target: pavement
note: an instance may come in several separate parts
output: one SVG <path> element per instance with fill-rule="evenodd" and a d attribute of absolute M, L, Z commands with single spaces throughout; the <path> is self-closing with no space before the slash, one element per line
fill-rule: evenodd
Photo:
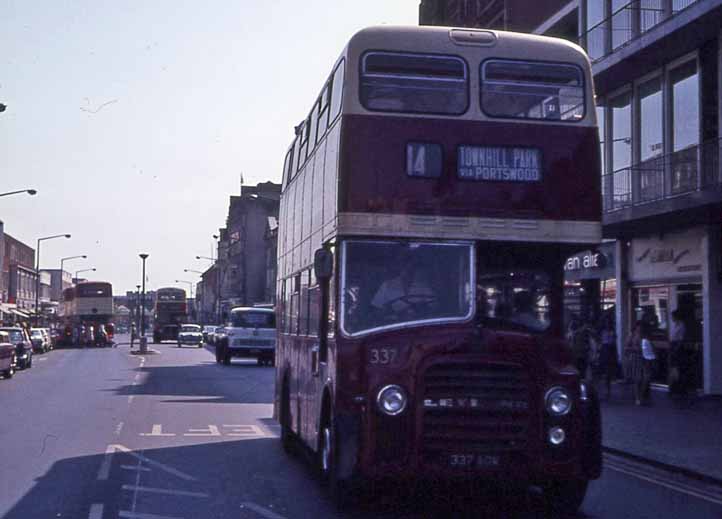
<path fill-rule="evenodd" d="M 0 383 L 0 493 L 0 517 L 4 519 L 192 519 L 292 519 L 345 517 L 363 519 L 447 518 L 540 519 L 549 517 L 537 493 L 521 490 L 498 493 L 495 489 L 472 494 L 465 486 L 452 484 L 411 490 L 389 481 L 357 506 L 343 514 L 336 510 L 305 457 L 288 455 L 281 449 L 277 425 L 272 418 L 274 368 L 256 365 L 255 361 L 234 358 L 230 366 L 217 365 L 211 348 L 177 347 L 172 342 L 154 345 L 159 354 L 147 356 L 131 355 L 121 339 L 119 348 L 58 350 L 37 357 L 32 368 Z M 591 484 L 581 511 L 575 518 L 722 518 L 722 495 L 641 464 L 606 455 L 602 477 Z"/>
<path fill-rule="evenodd" d="M 633 386 L 617 383 L 612 386 L 612 398 L 602 401 L 603 444 L 607 451 L 637 458 L 681 472 L 693 477 L 722 485 L 722 399 L 714 397 L 698 397 L 690 404 L 673 400 L 665 390 L 652 390 L 651 406 L 636 406 L 634 401 Z"/>

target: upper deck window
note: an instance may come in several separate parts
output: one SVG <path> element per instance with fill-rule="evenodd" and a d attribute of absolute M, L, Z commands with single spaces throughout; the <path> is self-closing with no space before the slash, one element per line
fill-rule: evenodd
<path fill-rule="evenodd" d="M 384 52 L 368 52 L 363 57 L 360 83 L 360 94 L 362 106 L 373 111 L 459 115 L 464 113 L 468 107 L 468 76 L 466 63 L 460 57 L 436 55 L 424 55 Z"/>
<path fill-rule="evenodd" d="M 481 67 L 481 108 L 488 116 L 525 119 L 536 119 L 573 122 L 583 120 L 585 113 L 584 84 L 582 70 L 575 65 L 567 64 L 501 60 L 486 60 Z"/>

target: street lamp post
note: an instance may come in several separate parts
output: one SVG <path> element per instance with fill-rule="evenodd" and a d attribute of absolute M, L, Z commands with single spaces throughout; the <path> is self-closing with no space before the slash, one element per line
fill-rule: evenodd
<path fill-rule="evenodd" d="M 40 323 L 39 300 L 40 278 L 40 247 L 41 241 L 44 241 L 57 238 L 70 238 L 71 234 L 59 234 L 57 235 L 48 236 L 37 239 L 36 258 L 36 262 L 35 269 L 36 273 L 35 294 L 35 323 L 37 327 Z"/>
<path fill-rule="evenodd" d="M 17 194 L 26 193 L 30 195 L 34 195 L 38 192 L 34 189 L 23 189 L 21 190 L 12 191 L 10 192 L 0 193 L 0 197 L 5 196 L 7 196 Z"/>
<path fill-rule="evenodd" d="M 147 340 L 145 336 L 145 270 L 146 260 L 150 254 L 142 253 L 138 255 L 142 260 L 142 288 L 141 303 L 142 307 L 141 316 L 141 328 L 140 349 L 141 353 L 147 353 Z"/>
<path fill-rule="evenodd" d="M 180 280 L 176 279 L 175 282 L 178 283 L 184 283 L 189 285 L 189 288 L 190 298 L 193 299 L 193 282 L 185 280 Z"/>
<path fill-rule="evenodd" d="M 96 268 L 89 268 L 87 269 L 83 269 L 75 271 L 75 277 L 74 275 L 75 283 L 76 285 L 77 283 L 79 274 L 84 272 L 88 272 L 93 271 L 93 272 L 97 270 Z"/>
<path fill-rule="evenodd" d="M 74 259 L 78 259 L 82 258 L 83 259 L 87 259 L 87 255 L 75 255 L 77 256 L 73 256 L 61 258 L 60 266 L 61 284 L 62 287 L 62 281 L 63 265 L 65 261 Z"/>

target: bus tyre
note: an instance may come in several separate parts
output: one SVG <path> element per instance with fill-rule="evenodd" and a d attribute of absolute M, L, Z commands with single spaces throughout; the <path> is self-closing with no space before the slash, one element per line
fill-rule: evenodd
<path fill-rule="evenodd" d="M 543 487 L 545 503 L 548 509 L 555 514 L 573 514 L 579 509 L 583 502 L 588 488 L 588 480 L 567 480 L 565 481 L 557 481 L 549 483 Z"/>
<path fill-rule="evenodd" d="M 322 480 L 327 486 L 331 497 L 336 507 L 340 510 L 346 509 L 353 505 L 359 489 L 358 482 L 352 479 L 343 479 L 338 476 L 337 464 L 339 455 L 336 442 L 335 421 L 331 415 L 326 421 L 321 430 L 321 443 L 319 453 L 319 467 Z"/>
<path fill-rule="evenodd" d="M 290 401 L 289 392 L 287 387 L 284 383 L 284 388 L 282 393 L 280 422 L 281 430 L 280 437 L 283 450 L 288 454 L 294 454 L 294 436 L 291 429 L 290 408 Z"/>

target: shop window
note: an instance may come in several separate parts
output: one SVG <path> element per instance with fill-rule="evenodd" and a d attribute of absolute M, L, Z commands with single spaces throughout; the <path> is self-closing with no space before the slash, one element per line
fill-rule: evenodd
<path fill-rule="evenodd" d="M 667 341 L 667 334 L 669 319 L 669 287 L 639 287 L 632 290 L 632 317 L 634 322 L 641 321 L 646 326 L 652 340 L 663 341 Z"/>

